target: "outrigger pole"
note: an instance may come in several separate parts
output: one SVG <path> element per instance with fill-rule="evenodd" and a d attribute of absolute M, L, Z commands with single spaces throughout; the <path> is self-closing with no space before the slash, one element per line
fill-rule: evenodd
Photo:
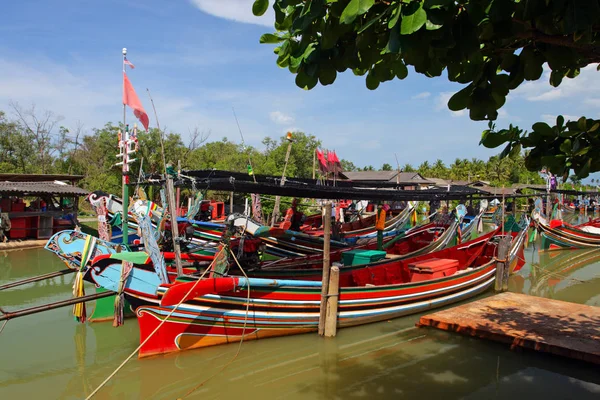
<path fill-rule="evenodd" d="M 103 292 L 81 297 L 77 297 L 65 300 L 29 308 L 10 312 L 6 312 L 0 309 L 0 321 L 4 321 L 49 310 L 68 306 L 111 296 L 115 294 L 114 292 L 110 291 Z"/>

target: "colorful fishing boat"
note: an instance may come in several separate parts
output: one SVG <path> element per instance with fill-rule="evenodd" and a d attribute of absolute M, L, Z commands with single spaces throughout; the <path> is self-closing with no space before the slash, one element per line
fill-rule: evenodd
<path fill-rule="evenodd" d="M 537 227 L 541 234 L 541 250 L 579 249 L 594 248 L 600 248 L 600 219 L 593 220 L 576 226 L 571 225 L 561 220 L 555 220 L 547 221 L 537 209 L 533 214 L 533 219 Z"/>
<path fill-rule="evenodd" d="M 162 285 L 156 273 L 134 268 L 125 288 L 125 294 L 134 305 L 140 328 L 140 357 L 239 341 L 310 332 L 317 330 L 321 295 L 321 282 L 312 280 L 284 280 L 231 276 L 219 278 L 185 280 Z M 390 259 L 341 272 L 338 315 L 338 327 L 343 328 L 385 320 L 442 306 L 470 298 L 489 289 L 495 281 L 497 246 L 502 235 L 498 229 L 484 236 L 448 249 L 403 260 Z M 93 266 L 89 271 L 89 279 L 108 289 L 115 290 L 122 274 L 120 264 L 107 262 Z M 523 262 L 519 255 L 523 248 L 525 229 L 521 229 L 518 233 L 508 232 L 513 238 L 508 257 L 510 264 L 518 267 Z"/>

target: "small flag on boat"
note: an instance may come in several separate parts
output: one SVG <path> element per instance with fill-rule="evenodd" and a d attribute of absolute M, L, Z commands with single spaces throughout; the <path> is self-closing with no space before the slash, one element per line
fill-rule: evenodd
<path fill-rule="evenodd" d="M 135 67 L 125 56 L 123 59 L 123 63 L 126 65 L 130 66 L 131 69 L 134 69 Z"/>
<path fill-rule="evenodd" d="M 251 165 L 248 164 L 247 167 L 248 175 L 252 176 L 253 175 L 254 175 L 253 169 Z"/>
<path fill-rule="evenodd" d="M 146 130 L 148 130 L 149 122 L 149 118 L 142 105 L 134 89 L 125 72 L 123 72 L 123 104 L 129 106 L 133 110 L 134 114 L 142 124 Z"/>

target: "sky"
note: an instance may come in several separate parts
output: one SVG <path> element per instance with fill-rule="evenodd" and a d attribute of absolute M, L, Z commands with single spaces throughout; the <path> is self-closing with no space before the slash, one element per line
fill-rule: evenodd
<path fill-rule="evenodd" d="M 314 135 L 322 141 L 324 147 L 359 166 L 371 165 L 377 168 L 384 164 L 409 163 L 415 166 L 426 160 L 432 162 L 439 158 L 448 164 L 457 158 L 488 158 L 502 149 L 487 149 L 477 144 L 488 123 L 470 121 L 467 112 L 451 112 L 446 105 L 448 98 L 463 86 L 451 83 L 445 77 L 427 78 L 410 70 L 408 79 L 383 83 L 374 92 L 366 89 L 364 77 L 356 77 L 349 71 L 339 74 L 335 84 L 306 91 L 296 87 L 293 74 L 277 66 L 274 45 L 258 44 L 261 34 L 274 31 L 272 11 L 259 18 L 251 15 L 252 0 L 24 0 L 5 4 L 0 32 L 0 109 L 11 115 L 11 102 L 26 108 L 34 104 L 39 111 L 48 110 L 63 118 L 61 124 L 72 129 L 80 123 L 88 130 L 122 120 L 122 47 L 128 48 L 128 59 L 137 67 L 127 73 L 155 127 L 155 119 L 146 89 L 151 90 L 161 127 L 181 134 L 185 141 L 194 129 L 210 134 L 209 140 L 220 140 L 224 137 L 239 143 L 240 137 L 233 113 L 235 109 L 246 143 L 261 148 L 264 136 L 279 137 L 293 129 Z M 559 113 L 567 118 L 599 117 L 600 93 L 597 89 L 600 78 L 594 66 L 586 67 L 577 79 L 564 81 L 558 89 L 548 84 L 549 71 L 545 71 L 541 80 L 526 83 L 510 94 L 497 122 L 498 129 L 512 123 L 530 131 L 532 123 L 542 120 L 552 123 Z M 133 121 L 133 115 L 129 112 L 127 121 Z"/>

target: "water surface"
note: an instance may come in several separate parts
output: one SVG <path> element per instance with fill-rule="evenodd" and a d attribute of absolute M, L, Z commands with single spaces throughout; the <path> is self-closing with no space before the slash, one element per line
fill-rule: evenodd
<path fill-rule="evenodd" d="M 504 345 L 434 330 L 414 328 L 419 314 L 390 321 L 341 330 L 335 339 L 324 339 L 315 334 L 276 338 L 202 349 L 140 360 L 135 357 L 94 397 L 100 399 L 175 399 L 179 398 L 212 399 L 427 399 L 431 398 L 504 399 L 534 398 L 553 399 L 600 399 L 600 375 L 598 366 L 527 351 L 512 351 Z M 111 322 L 78 324 L 67 307 L 9 321 L 0 337 L 0 399 L 81 399 L 90 394 L 139 344 L 137 321 L 129 318 L 121 328 L 113 328 Z M 549 255 L 530 248 L 526 250 L 527 266 L 509 281 L 511 291 L 596 306 L 600 306 L 600 252 L 564 251 Z M 62 277 L 0 292 L 0 308 L 13 310 L 71 297 L 72 274 Z M 42 249 L 0 253 L 0 284 L 65 268 L 53 254 Z"/>

